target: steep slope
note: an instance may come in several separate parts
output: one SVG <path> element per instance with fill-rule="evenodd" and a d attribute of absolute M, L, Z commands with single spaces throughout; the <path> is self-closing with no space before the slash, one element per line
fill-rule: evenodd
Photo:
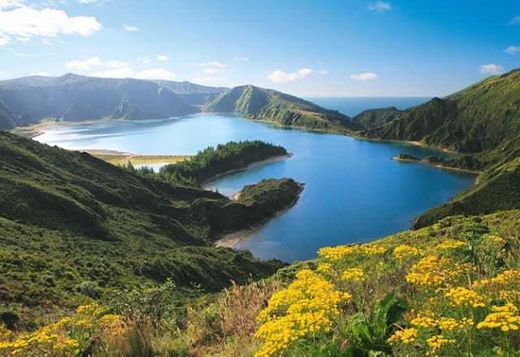
<path fill-rule="evenodd" d="M 187 104 L 197 106 L 201 106 L 211 101 L 218 95 L 222 93 L 227 90 L 227 88 L 221 87 L 212 87 L 195 84 L 187 81 L 179 82 L 171 81 L 157 80 L 153 82 L 171 90 L 176 94 Z"/>
<path fill-rule="evenodd" d="M 171 90 L 154 82 L 134 79 L 118 79 L 96 78 L 69 74 L 59 77 L 50 77 L 34 76 L 0 82 L 0 98 L 16 118 L 16 125 L 24 125 L 33 123 L 46 118 L 70 121 L 91 120 L 104 118 L 125 119 L 140 119 L 161 118 L 184 115 L 196 112 L 195 108 L 187 104 L 176 94 Z"/>
<path fill-rule="evenodd" d="M 379 127 L 391 121 L 396 118 L 401 111 L 393 106 L 388 108 L 372 109 L 364 111 L 356 116 L 352 119 L 355 123 L 360 125 L 363 129 L 370 129 Z"/>
<path fill-rule="evenodd" d="M 376 128 L 362 131 L 363 135 L 373 138 L 417 141 L 450 149 L 465 154 L 472 154 L 477 161 L 474 168 L 480 169 L 493 164 L 506 156 L 514 157 L 513 153 L 518 153 L 518 146 L 511 143 L 517 143 L 520 136 L 520 68 L 500 76 L 494 76 L 443 99 L 435 98 L 429 102 L 411 109 L 399 113 L 393 121 Z"/>
<path fill-rule="evenodd" d="M 15 127 L 16 127 L 16 120 L 13 116 L 13 115 L 9 109 L 1 99 L 0 102 L 0 130 L 4 130 L 11 129 Z"/>
<path fill-rule="evenodd" d="M 296 199 L 301 187 L 292 180 L 275 180 L 269 187 L 271 193 L 269 200 L 251 200 L 252 192 L 264 193 L 267 187 L 264 183 L 247 188 L 247 201 L 232 201 L 217 193 L 188 187 L 176 186 L 113 166 L 84 153 L 72 152 L 49 146 L 3 132 L 0 136 L 0 248 L 0 299 L 4 306 L 53 306 L 53 308 L 74 305 L 88 297 L 105 299 L 118 290 L 141 286 L 152 286 L 170 277 L 179 288 L 198 286 L 204 290 L 215 290 L 227 285 L 232 280 L 239 282 L 272 274 L 282 263 L 274 261 L 260 262 L 249 253 L 213 247 L 211 242 L 221 234 L 260 223 L 278 210 L 276 197 Z"/>
<path fill-rule="evenodd" d="M 328 110 L 318 106 L 308 101 L 273 90 L 260 88 L 250 85 L 233 88 L 221 94 L 203 108 L 207 112 L 233 113 L 237 113 L 251 119 L 268 121 L 282 126 L 341 132 L 346 132 L 356 127 L 347 116 L 345 116 L 336 111 Z"/>
<path fill-rule="evenodd" d="M 432 209 L 419 217 L 414 224 L 414 228 L 421 228 L 432 224 L 445 217 L 455 215 L 475 215 L 489 213 L 502 210 L 516 209 L 520 209 L 520 157 L 503 164 L 493 167 L 483 173 L 479 179 L 479 183 L 468 191 L 464 192 L 453 199 L 446 204 Z"/>

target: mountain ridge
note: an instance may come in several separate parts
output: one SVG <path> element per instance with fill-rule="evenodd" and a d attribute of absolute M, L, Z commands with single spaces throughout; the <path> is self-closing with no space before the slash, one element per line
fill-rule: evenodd
<path fill-rule="evenodd" d="M 244 116 L 249 119 L 266 121 L 271 122 L 277 125 L 288 127 L 297 127 L 314 130 L 332 131 L 344 133 L 351 131 L 357 127 L 348 116 L 342 114 L 337 111 L 325 109 L 309 101 L 271 89 L 266 89 L 250 85 L 244 85 L 232 88 L 220 94 L 210 102 L 203 107 L 203 111 L 222 113 L 237 113 Z"/>

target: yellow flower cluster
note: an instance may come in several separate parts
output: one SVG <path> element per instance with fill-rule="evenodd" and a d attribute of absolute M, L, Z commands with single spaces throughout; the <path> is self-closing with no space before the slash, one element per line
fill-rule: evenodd
<path fill-rule="evenodd" d="M 496 277 L 487 279 L 482 279 L 478 281 L 474 284 L 476 288 L 485 288 L 491 285 L 499 286 L 516 285 L 520 284 L 520 269 L 509 269 L 497 275 Z"/>
<path fill-rule="evenodd" d="M 69 317 L 65 317 L 58 321 L 42 327 L 34 332 L 28 333 L 21 333 L 17 335 L 4 333 L 0 330 L 0 355 L 3 355 L 4 352 L 9 355 L 72 355 L 78 348 L 82 341 L 76 336 L 81 336 L 86 339 L 83 343 L 90 343 L 89 337 L 96 327 L 103 329 L 103 335 L 109 335 L 113 333 L 111 329 L 116 327 L 121 326 L 122 318 L 120 315 L 106 314 L 106 309 L 97 304 L 91 304 L 78 307 L 75 314 Z"/>
<path fill-rule="evenodd" d="M 463 318 L 459 320 L 454 318 L 448 317 L 441 317 L 437 320 L 431 317 L 423 315 L 419 315 L 410 321 L 413 326 L 420 328 L 424 328 L 433 329 L 437 327 L 444 331 L 451 331 L 464 329 L 474 326 L 474 321 L 469 318 Z"/>
<path fill-rule="evenodd" d="M 348 245 L 332 247 L 325 247 L 321 248 L 318 252 L 318 256 L 321 258 L 327 259 L 334 262 L 340 260 L 345 257 L 351 255 L 368 255 L 368 256 L 385 254 L 386 248 L 380 246 L 375 244 L 368 244 L 366 245 Z"/>
<path fill-rule="evenodd" d="M 492 306 L 492 310 L 493 312 L 486 316 L 485 320 L 477 324 L 477 329 L 483 329 L 485 328 L 490 329 L 499 329 L 504 332 L 515 331 L 519 330 L 520 322 L 520 317 L 518 314 L 518 308 L 514 305 L 511 302 L 503 306 Z"/>
<path fill-rule="evenodd" d="M 457 341 L 453 339 L 449 339 L 441 335 L 436 335 L 431 337 L 426 340 L 427 344 L 435 351 L 439 350 L 444 346 L 448 344 L 453 344 Z"/>
<path fill-rule="evenodd" d="M 331 264 L 327 263 L 320 263 L 317 267 L 316 269 L 317 271 L 326 275 L 332 275 L 334 274 L 334 270 Z"/>
<path fill-rule="evenodd" d="M 446 317 L 442 317 L 438 320 L 437 324 L 440 329 L 444 331 L 451 331 L 470 328 L 474 325 L 474 321 L 472 319 L 468 318 L 463 318 L 460 320 L 455 319 L 455 318 Z"/>
<path fill-rule="evenodd" d="M 462 277 L 465 273 L 469 271 L 471 266 L 468 264 L 456 264 L 450 259 L 446 257 L 439 257 L 435 255 L 428 255 L 420 260 L 411 267 L 410 271 L 406 276 L 406 281 L 414 285 L 427 289 L 435 289 L 447 286 L 451 283 L 456 281 Z"/>
<path fill-rule="evenodd" d="M 441 250 L 448 250 L 460 248 L 468 245 L 465 242 L 458 240 L 449 239 L 441 243 L 436 246 L 436 249 Z"/>
<path fill-rule="evenodd" d="M 320 333 L 331 331 L 333 320 L 341 314 L 341 306 L 351 298 L 350 294 L 335 290 L 333 284 L 311 270 L 302 270 L 296 274 L 296 280 L 285 289 L 273 294 L 269 301 L 268 307 L 261 312 L 257 318 L 261 325 L 255 334 L 263 343 L 256 356 L 271 356 L 279 353 L 289 347 L 291 343 L 299 339 Z"/>
<path fill-rule="evenodd" d="M 349 268 L 351 269 L 346 269 L 342 274 L 341 276 L 342 280 L 346 281 L 357 282 L 361 282 L 365 280 L 365 276 L 363 270 L 359 268 Z"/>
<path fill-rule="evenodd" d="M 405 260 L 409 258 L 417 256 L 421 253 L 419 249 L 408 245 L 402 244 L 394 248 L 393 253 L 394 257 L 398 260 Z"/>
<path fill-rule="evenodd" d="M 450 301 L 453 305 L 458 306 L 472 307 L 475 308 L 481 307 L 485 307 L 484 299 L 481 295 L 474 291 L 463 287 L 457 287 L 449 290 L 444 294 Z"/>
<path fill-rule="evenodd" d="M 409 344 L 415 341 L 417 337 L 418 333 L 417 329 L 413 328 L 406 328 L 404 329 L 398 330 L 388 339 L 388 343 L 393 344 L 400 343 L 405 344 Z"/>
<path fill-rule="evenodd" d="M 437 322 L 432 318 L 427 316 L 419 315 L 418 316 L 411 320 L 411 324 L 417 327 L 430 328 L 434 328 L 437 326 Z"/>

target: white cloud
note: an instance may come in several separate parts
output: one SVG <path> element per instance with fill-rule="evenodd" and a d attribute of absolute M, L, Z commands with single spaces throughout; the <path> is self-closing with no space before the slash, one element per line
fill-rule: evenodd
<path fill-rule="evenodd" d="M 480 66 L 480 72 L 483 74 L 489 74 L 494 75 L 502 73 L 504 69 L 501 65 L 495 64 L 486 64 Z"/>
<path fill-rule="evenodd" d="M 359 73 L 352 74 L 348 77 L 352 80 L 361 81 L 370 81 L 378 79 L 378 75 L 374 73 L 370 72 L 363 72 Z"/>
<path fill-rule="evenodd" d="M 148 69 L 140 71 L 136 73 L 135 73 L 134 77 L 138 79 L 161 80 L 172 80 L 176 77 L 175 73 L 167 69 L 163 68 L 151 68 L 153 69 Z"/>
<path fill-rule="evenodd" d="M 125 67 L 129 67 L 129 64 L 126 62 L 114 60 L 108 61 L 104 61 L 100 59 L 101 58 L 97 57 L 92 57 L 87 59 L 81 60 L 74 60 L 68 61 L 65 65 L 68 69 L 82 71 L 89 70 L 97 67 L 98 68 L 102 67 L 109 69 L 119 69 Z"/>
<path fill-rule="evenodd" d="M 7 37 L 0 36 L 0 46 L 4 46 L 10 43 L 11 42 L 9 38 Z"/>
<path fill-rule="evenodd" d="M 165 68 L 154 68 L 139 70 L 135 70 L 132 65 L 127 62 L 116 60 L 104 60 L 97 56 L 81 60 L 74 60 L 68 61 L 65 65 L 67 69 L 75 71 L 85 72 L 89 75 L 97 77 L 114 78 L 126 78 L 149 79 L 156 79 L 173 80 L 175 77 L 175 73 Z"/>
<path fill-rule="evenodd" d="M 384 12 L 389 11 L 392 9 L 392 5 L 390 3 L 381 1 L 375 1 L 377 2 L 373 2 L 368 5 L 368 9 L 372 11 L 380 12 Z"/>
<path fill-rule="evenodd" d="M 299 71 L 288 73 L 280 70 L 276 70 L 272 72 L 268 75 L 268 79 L 275 83 L 279 83 L 294 82 L 304 78 L 313 73 L 313 70 L 309 68 L 302 68 L 298 70 Z"/>
<path fill-rule="evenodd" d="M 7 41 L 14 42 L 27 42 L 33 37 L 54 38 L 61 34 L 70 35 L 78 35 L 84 37 L 89 36 L 102 29 L 102 24 L 95 17 L 83 16 L 70 16 L 62 10 L 48 8 L 36 9 L 20 1 L 4 0 L 0 0 L 0 37 L 3 43 Z"/>
<path fill-rule="evenodd" d="M 520 24 L 520 16 L 518 16 L 514 17 L 512 20 L 511 18 L 510 24 L 516 25 L 514 24 Z"/>
<path fill-rule="evenodd" d="M 209 61 L 211 62 L 201 63 L 197 64 L 197 66 L 209 68 L 225 68 L 229 67 L 225 64 L 221 63 L 217 61 Z"/>
<path fill-rule="evenodd" d="M 503 52 L 510 54 L 510 55 L 514 55 L 520 52 L 520 46 L 510 46 Z"/>
<path fill-rule="evenodd" d="M 109 2 L 111 0 L 78 0 L 76 1 L 80 4 L 89 5 L 103 5 Z"/>
<path fill-rule="evenodd" d="M 160 55 L 156 55 L 158 56 L 156 57 L 158 61 L 164 62 L 169 61 L 169 57 L 166 55 L 158 54 Z"/>
<path fill-rule="evenodd" d="M 127 32 L 138 32 L 139 30 L 139 28 L 138 27 L 125 24 L 123 26 L 123 30 Z"/>

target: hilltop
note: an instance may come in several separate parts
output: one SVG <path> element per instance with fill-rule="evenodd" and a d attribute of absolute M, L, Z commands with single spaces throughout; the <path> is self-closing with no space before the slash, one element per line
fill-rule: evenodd
<path fill-rule="evenodd" d="M 249 85 L 232 88 L 222 93 L 202 108 L 207 112 L 228 113 L 237 113 L 247 118 L 255 120 L 262 120 L 282 126 L 304 128 L 314 130 L 332 131 L 345 133 L 350 130 L 352 130 L 357 127 L 351 122 L 350 118 L 336 111 L 325 109 L 310 102 L 294 96 L 289 95 L 273 90 L 261 88 Z"/>

